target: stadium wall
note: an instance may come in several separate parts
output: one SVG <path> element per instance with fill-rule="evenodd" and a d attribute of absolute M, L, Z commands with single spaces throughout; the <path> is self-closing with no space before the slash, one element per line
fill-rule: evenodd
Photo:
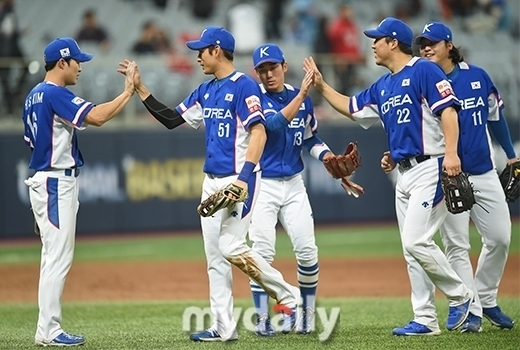
<path fill-rule="evenodd" d="M 200 228 L 199 217 L 195 209 L 200 200 L 205 149 L 204 132 L 183 128 L 172 131 L 162 130 L 126 131 L 80 131 L 79 142 L 86 163 L 80 174 L 80 206 L 77 225 L 78 235 L 102 233 L 109 234 L 140 232 L 195 230 Z M 393 192 L 394 175 L 386 176 L 379 167 L 381 154 L 387 149 L 386 135 L 382 129 L 376 126 L 366 131 L 356 126 L 334 125 L 322 123 L 319 133 L 335 153 L 341 153 L 349 141 L 358 141 L 361 155 L 362 167 L 357 170 L 352 180 L 365 187 L 365 194 L 357 199 L 346 195 L 338 181 L 330 178 L 321 163 L 304 154 L 306 166 L 304 177 L 317 224 L 333 224 L 395 220 Z M 22 238 L 33 234 L 33 220 L 28 195 L 28 190 L 23 180 L 31 175 L 28 165 L 30 150 L 24 145 L 22 135 L 6 135 L 0 137 L 0 238 Z M 520 123 L 510 124 L 517 154 L 520 154 Z M 502 152 L 496 145 L 497 165 L 500 170 L 506 162 Z M 520 214 L 519 203 L 510 206 L 512 214 L 516 216 Z"/>

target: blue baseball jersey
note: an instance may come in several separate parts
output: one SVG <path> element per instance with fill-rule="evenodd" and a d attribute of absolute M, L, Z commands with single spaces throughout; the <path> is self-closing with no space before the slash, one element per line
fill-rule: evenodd
<path fill-rule="evenodd" d="M 490 137 L 487 126 L 487 121 L 498 121 L 500 117 L 500 111 L 505 107 L 496 87 L 488 74 L 481 68 L 461 61 L 449 75 L 448 73 L 448 78 L 452 85 L 461 103 L 461 109 L 458 114 L 459 118 L 460 132 L 458 148 L 458 152 L 463 171 L 476 175 L 482 174 L 491 170 L 494 168 L 493 154 Z"/>
<path fill-rule="evenodd" d="M 26 143 L 32 150 L 29 168 L 38 171 L 52 169 L 65 169 L 82 166 L 84 162 L 78 144 L 76 130 L 85 128 L 81 126 L 85 117 L 95 105 L 77 96 L 68 89 L 50 82 L 41 82 L 32 89 L 25 100 L 22 118 L 24 125 L 24 139 Z"/>
<path fill-rule="evenodd" d="M 394 74 L 385 74 L 367 89 L 352 97 L 350 101 L 349 110 L 355 119 L 366 129 L 380 119 L 387 134 L 389 149 L 393 160 L 397 162 L 420 155 L 440 156 L 444 154 L 445 145 L 439 116 L 442 110 L 451 106 L 459 109 L 460 104 L 445 74 L 437 64 L 421 58 L 413 57 L 402 70 Z"/>
<path fill-rule="evenodd" d="M 301 155 L 305 140 L 309 139 L 316 134 L 318 125 L 317 121 L 314 116 L 314 112 L 311 99 L 307 97 L 302 104 L 297 114 L 287 127 L 280 130 L 268 130 L 267 135 L 267 139 L 261 159 L 262 171 L 262 177 L 269 178 L 275 178 L 292 176 L 302 171 L 304 167 L 303 159 Z M 272 117 L 290 103 L 294 97 L 298 94 L 299 90 L 288 84 L 285 84 L 286 92 L 283 97 L 278 94 L 269 94 L 261 84 L 262 94 L 262 105 L 264 113 L 266 119 Z"/>
<path fill-rule="evenodd" d="M 222 176 L 238 174 L 243 167 L 250 136 L 248 130 L 253 124 L 265 121 L 260 100 L 261 91 L 257 83 L 250 77 L 240 72 L 234 72 L 229 76 L 220 80 L 214 79 L 204 82 L 196 89 L 180 104 L 176 108 L 189 125 L 197 130 L 204 122 L 206 139 L 206 156 L 203 171 L 208 174 Z"/>

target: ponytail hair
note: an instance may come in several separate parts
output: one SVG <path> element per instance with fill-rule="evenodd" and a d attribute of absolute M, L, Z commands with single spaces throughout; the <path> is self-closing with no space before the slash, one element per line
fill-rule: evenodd
<path fill-rule="evenodd" d="M 458 48 L 454 46 L 453 47 L 450 51 L 448 56 L 454 64 L 465 61 L 460 50 L 460 47 Z"/>

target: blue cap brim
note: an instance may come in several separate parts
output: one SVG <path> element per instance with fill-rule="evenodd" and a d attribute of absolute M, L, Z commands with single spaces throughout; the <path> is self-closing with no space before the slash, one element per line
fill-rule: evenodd
<path fill-rule="evenodd" d="M 445 39 L 440 39 L 436 37 L 427 35 L 428 34 L 422 34 L 418 36 L 414 39 L 415 44 L 419 45 L 422 38 L 424 38 L 436 43 L 444 40 Z"/>
<path fill-rule="evenodd" d="M 255 64 L 254 66 L 255 70 L 256 68 L 264 63 L 282 63 L 283 61 L 283 60 L 271 58 L 270 60 L 269 58 L 260 61 Z"/>
<path fill-rule="evenodd" d="M 186 44 L 187 47 L 192 50 L 200 50 L 205 48 L 211 46 L 211 44 L 206 43 L 199 40 L 195 40 L 193 41 L 187 41 Z"/>
<path fill-rule="evenodd" d="M 368 37 L 373 38 L 378 38 L 385 37 L 388 35 L 384 33 L 383 33 L 376 29 L 372 29 L 370 30 L 364 30 L 364 34 Z"/>
<path fill-rule="evenodd" d="M 92 54 L 81 52 L 80 54 L 72 58 L 80 62 L 86 62 L 90 61 L 93 57 L 93 54 Z"/>

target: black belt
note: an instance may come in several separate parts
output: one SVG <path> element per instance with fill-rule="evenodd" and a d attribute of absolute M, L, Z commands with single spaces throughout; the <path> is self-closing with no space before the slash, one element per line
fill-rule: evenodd
<path fill-rule="evenodd" d="M 65 176 L 71 176 L 78 177 L 80 173 L 80 168 L 74 168 L 70 169 L 65 169 L 64 172 Z"/>
<path fill-rule="evenodd" d="M 420 163 L 431 158 L 431 156 L 423 155 L 418 155 L 418 156 L 406 159 L 400 162 L 399 163 L 400 168 L 404 170 L 407 170 Z"/>

